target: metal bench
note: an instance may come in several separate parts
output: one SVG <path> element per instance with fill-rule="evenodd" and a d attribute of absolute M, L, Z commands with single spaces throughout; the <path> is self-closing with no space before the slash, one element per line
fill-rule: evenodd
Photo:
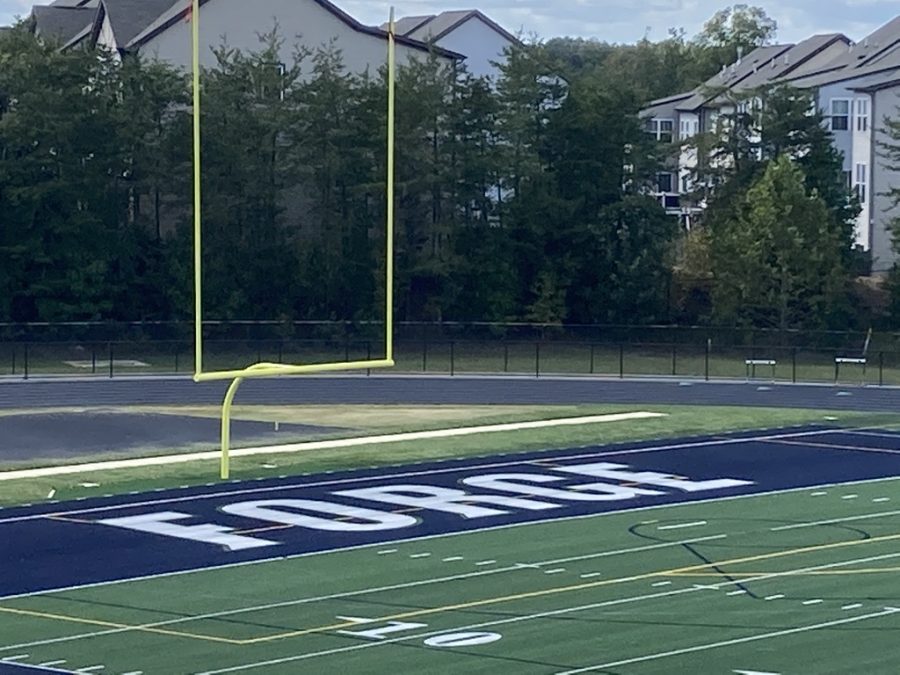
<path fill-rule="evenodd" d="M 867 358 L 863 357 L 835 357 L 835 383 L 839 382 L 840 368 L 843 365 L 858 365 L 862 367 L 862 378 L 864 383 L 865 381 L 867 362 Z"/>
<path fill-rule="evenodd" d="M 772 371 L 772 380 L 775 381 L 775 370 L 777 363 L 777 361 L 773 359 L 753 359 L 745 359 L 746 374 L 748 382 L 752 378 L 756 378 L 756 366 L 764 366 L 771 367 Z"/>

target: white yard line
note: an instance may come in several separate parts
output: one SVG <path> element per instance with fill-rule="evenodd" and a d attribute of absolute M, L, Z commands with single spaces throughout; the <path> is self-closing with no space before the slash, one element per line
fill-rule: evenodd
<path fill-rule="evenodd" d="M 669 530 L 689 528 L 693 527 L 704 526 L 707 524 L 707 521 L 694 521 L 686 523 L 670 525 L 660 526 L 659 525 L 657 529 L 661 531 L 665 530 Z"/>
<path fill-rule="evenodd" d="M 796 634 L 883 617 L 900 612 L 899 608 L 887 607 L 881 611 L 845 619 L 841 619 L 788 629 L 700 645 L 627 659 L 559 672 L 557 675 L 575 675 L 591 671 L 601 671 L 628 665 L 699 652 L 720 648 Z"/>
<path fill-rule="evenodd" d="M 662 413 L 640 411 L 634 412 L 488 425 L 447 429 L 307 442 L 273 446 L 235 449 L 230 452 L 232 457 L 294 453 L 313 450 L 344 448 L 422 440 L 458 437 L 488 433 L 507 432 L 570 426 L 576 426 L 667 417 Z M 215 460 L 222 456 L 218 450 L 165 456 L 106 461 L 82 464 L 0 472 L 0 481 L 28 478 L 37 478 L 107 470 L 169 465 L 196 461 Z"/>
<path fill-rule="evenodd" d="M 616 599 L 584 605 L 495 620 L 456 628 L 460 632 L 557 616 L 607 607 L 698 592 L 697 588 L 692 587 Z M 257 662 L 202 673 L 199 675 L 215 675 L 295 662 L 321 657 L 379 647 L 384 645 L 422 639 L 446 633 L 446 629 L 438 630 L 374 642 L 302 654 L 283 658 Z M 740 583 L 749 583 L 776 578 L 790 574 L 796 574 L 890 558 L 900 557 L 900 553 L 847 561 L 806 568 L 768 574 L 739 581 L 723 581 L 712 586 L 718 588 L 723 588 Z"/>
<path fill-rule="evenodd" d="M 0 647 L 0 651 L 8 651 L 87 638 L 91 638 L 149 628 L 160 628 L 188 622 L 219 618 L 242 614 L 359 596 L 484 577 L 505 573 L 571 562 L 618 556 L 665 548 L 672 548 L 722 538 L 717 536 L 691 539 L 613 550 L 566 558 L 550 560 L 529 564 L 518 564 L 512 566 L 395 584 L 285 601 L 230 610 L 223 610 L 201 615 L 184 617 L 132 627 L 119 628 L 57 638 Z M 460 555 L 447 560 L 464 560 Z M 36 594 L 27 594 L 19 597 L 28 597 Z M 599 572 L 590 576 L 600 576 Z"/>

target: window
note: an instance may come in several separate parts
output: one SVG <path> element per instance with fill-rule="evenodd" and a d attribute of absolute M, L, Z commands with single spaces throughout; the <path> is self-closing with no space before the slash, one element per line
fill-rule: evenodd
<path fill-rule="evenodd" d="M 674 120 L 670 119 L 659 119 L 653 118 L 648 121 L 646 129 L 649 134 L 661 142 L 670 143 L 674 140 Z"/>
<path fill-rule="evenodd" d="M 849 129 L 850 100 L 845 99 L 833 99 L 831 102 L 831 131 L 845 131 Z"/>
<path fill-rule="evenodd" d="M 869 100 L 861 97 L 856 100 L 856 131 L 861 132 L 867 132 L 869 127 Z"/>
<path fill-rule="evenodd" d="M 855 167 L 855 186 L 857 195 L 861 203 L 865 205 L 867 192 L 867 165 L 864 163 L 858 163 Z"/>
<path fill-rule="evenodd" d="M 686 140 L 696 136 L 699 132 L 699 120 L 689 120 L 681 120 L 680 125 L 680 140 Z"/>
<path fill-rule="evenodd" d="M 285 79 L 286 69 L 284 63 L 267 63 L 262 65 L 258 76 L 260 81 L 257 83 L 260 99 L 266 101 L 283 101 L 285 94 Z"/>
<path fill-rule="evenodd" d="M 659 193 L 673 193 L 673 175 L 670 173 L 657 173 L 657 188 Z"/>
<path fill-rule="evenodd" d="M 693 188 L 693 183 L 692 178 L 690 174 L 686 174 L 681 176 L 681 193 L 689 193 Z"/>

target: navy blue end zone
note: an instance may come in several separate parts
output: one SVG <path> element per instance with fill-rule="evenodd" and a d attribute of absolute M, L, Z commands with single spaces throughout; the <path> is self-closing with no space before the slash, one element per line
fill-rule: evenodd
<path fill-rule="evenodd" d="M 241 483 L 4 510 L 0 511 L 0 598 L 102 582 L 115 581 L 491 527 L 780 490 L 900 476 L 900 435 L 844 431 L 817 426 L 770 432 L 572 449 L 473 459 Z M 532 485 L 559 490 L 575 487 L 584 490 L 605 481 L 605 487 L 625 490 L 634 481 L 612 480 L 565 472 L 565 468 L 597 463 L 624 464 L 629 472 L 650 472 L 697 481 L 733 479 L 744 483 L 690 492 L 675 486 L 640 482 L 636 487 L 657 492 L 601 501 L 571 501 L 530 494 L 513 494 L 486 486 L 473 487 L 471 480 L 516 474 L 520 481 L 539 475 Z M 273 522 L 222 511 L 237 504 L 274 500 L 300 500 L 380 511 L 412 522 L 389 529 L 366 531 L 329 531 L 302 526 L 286 527 L 260 534 L 244 533 L 271 526 Z M 400 485 L 465 491 L 475 496 L 502 496 L 550 504 L 545 511 L 485 504 L 499 513 L 471 518 L 425 507 L 409 514 L 410 509 L 335 492 Z M 98 522 L 137 516 L 158 519 L 183 527 L 207 525 L 226 534 L 256 538 L 267 544 L 235 551 L 222 545 L 159 534 Z M 313 509 L 282 505 L 276 508 L 362 526 L 363 518 L 343 518 Z"/>

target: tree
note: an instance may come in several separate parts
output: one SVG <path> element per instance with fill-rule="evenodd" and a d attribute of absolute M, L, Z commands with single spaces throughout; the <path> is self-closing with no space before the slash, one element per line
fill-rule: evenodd
<path fill-rule="evenodd" d="M 759 7 L 737 4 L 731 7 L 717 11 L 704 25 L 703 30 L 693 39 L 693 44 L 696 48 L 696 62 L 698 69 L 706 74 L 706 79 L 725 66 L 736 62 L 741 55 L 746 56 L 756 48 L 773 42 L 777 31 L 777 23 L 766 14 L 765 10 Z"/>
<path fill-rule="evenodd" d="M 710 254 L 715 283 L 713 290 L 713 315 L 719 323 L 787 328 L 825 328 L 846 322 L 849 278 L 845 255 L 846 242 L 834 227 L 825 202 L 807 188 L 802 170 L 783 154 L 768 166 L 764 174 L 754 182 L 731 216 L 710 228 Z"/>

